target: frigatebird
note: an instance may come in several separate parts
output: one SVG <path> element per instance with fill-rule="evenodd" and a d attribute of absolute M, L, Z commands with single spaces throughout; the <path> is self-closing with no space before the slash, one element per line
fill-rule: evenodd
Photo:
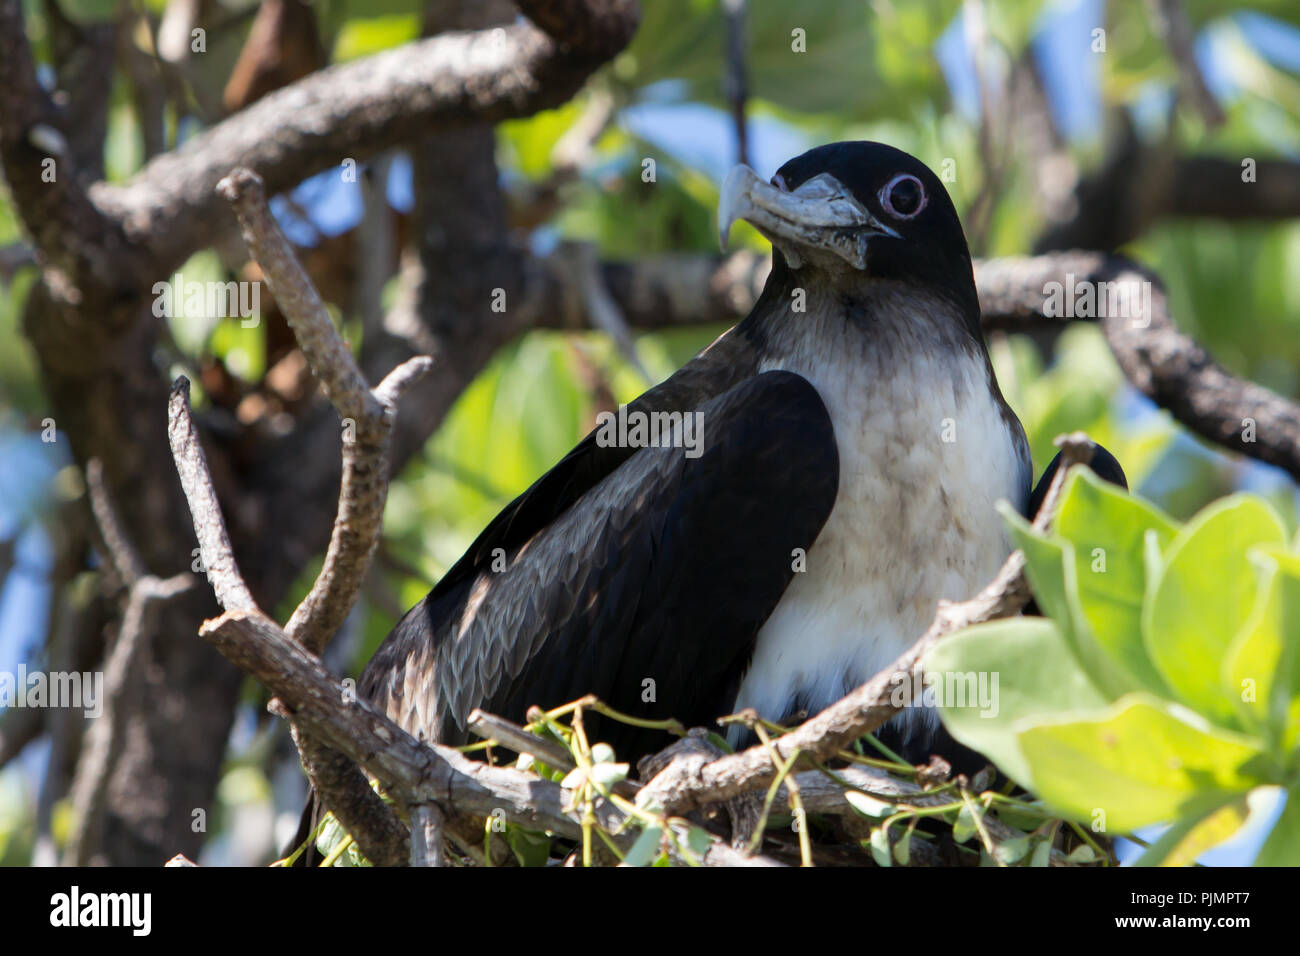
<path fill-rule="evenodd" d="M 823 709 L 889 663 L 927 629 L 940 599 L 966 599 L 991 579 L 1011 549 L 995 503 L 1002 498 L 1024 512 L 1031 499 L 1031 459 L 1022 425 L 1002 396 L 982 334 L 972 265 L 959 217 L 942 182 L 918 158 L 879 142 L 842 142 L 813 149 L 784 164 L 769 184 L 744 165 L 732 170 L 722 187 L 718 222 L 724 243 L 734 220 L 745 219 L 773 244 L 771 272 L 752 312 L 673 375 L 619 411 L 619 428 L 598 428 L 501 512 L 423 600 L 399 622 L 366 666 L 358 689 L 407 730 L 430 741 L 467 743 L 466 718 L 475 707 L 522 722 L 530 705 L 552 707 L 591 693 L 626 714 L 699 726 L 746 707 L 775 722 Z M 942 738 L 934 708 L 907 708 L 880 734 L 908 759 L 923 761 Z M 666 733 L 607 720 L 593 733 L 631 761 L 670 742 Z M 659 417 L 665 429 L 625 427 Z"/>

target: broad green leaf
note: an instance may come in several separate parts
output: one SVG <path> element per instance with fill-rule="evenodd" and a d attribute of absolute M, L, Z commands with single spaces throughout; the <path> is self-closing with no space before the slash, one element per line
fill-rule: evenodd
<path fill-rule="evenodd" d="M 1082 671 L 1053 621 L 1036 618 L 1020 618 L 995 621 L 969 628 L 938 643 L 927 656 L 924 665 L 927 674 L 944 675 L 989 674 L 989 688 L 995 688 L 994 706 L 986 709 L 975 706 L 950 706 L 955 702 L 941 701 L 941 717 L 953 737 L 988 757 L 1011 778 L 1027 785 L 1032 775 L 1019 744 L 1017 734 L 1032 722 L 1102 711 L 1109 702 Z"/>
<path fill-rule="evenodd" d="M 1145 536 L 1152 533 L 1161 549 L 1167 547 L 1177 534 L 1178 526 L 1156 508 L 1095 476 L 1090 470 L 1077 469 L 1069 476 L 1054 526 L 1055 533 L 1068 540 L 1075 553 L 1074 565 L 1079 606 L 1093 637 L 1126 672 L 1137 685 L 1158 693 L 1164 689 L 1164 683 L 1146 652 L 1142 637 L 1141 620 L 1146 578 L 1143 553 Z"/>
<path fill-rule="evenodd" d="M 1295 747 L 1300 728 L 1300 557 L 1275 552 L 1261 556 L 1266 568 L 1255 609 L 1234 641 L 1224 665 L 1224 677 L 1230 697 L 1236 702 L 1252 726 L 1266 731 L 1282 754 Z"/>
<path fill-rule="evenodd" d="M 1092 635 L 1079 607 L 1075 552 L 1066 540 L 1057 536 L 1043 537 L 1007 504 L 999 504 L 1016 546 L 1022 550 L 1026 559 L 1026 573 L 1041 610 L 1053 620 L 1078 663 L 1097 688 L 1106 694 L 1108 702 L 1132 691 L 1144 689 L 1107 651 Z"/>
<path fill-rule="evenodd" d="M 1130 865 L 1136 868 L 1146 868 L 1160 866 L 1195 827 L 1217 809 L 1214 807 L 1210 807 L 1176 821 L 1164 830 L 1156 840 L 1148 845 L 1141 854 Z"/>
<path fill-rule="evenodd" d="M 1106 714 L 1096 719 L 1042 725 L 1024 730 L 1018 739 L 1033 773 L 1032 789 L 1052 807 L 1072 818 L 1090 821 L 1098 811 L 1104 812 L 1107 832 L 1128 833 L 1134 829 L 1208 811 L 1260 783 L 1261 754 L 1254 740 L 1212 726 L 1184 708 L 1137 693 L 1118 701 Z"/>
<path fill-rule="evenodd" d="M 1286 531 L 1276 513 L 1258 498 L 1235 494 L 1204 509 L 1180 532 L 1165 554 L 1165 565 L 1156 581 L 1148 583 L 1151 590 L 1144 609 L 1143 630 L 1149 653 L 1172 690 L 1191 708 L 1226 727 L 1238 727 L 1242 724 L 1233 698 L 1223 690 L 1222 666 L 1235 636 L 1254 606 L 1259 574 L 1246 554 L 1250 548 L 1285 545 Z"/>
<path fill-rule="evenodd" d="M 1194 864 L 1201 854 L 1221 844 L 1235 835 L 1248 818 L 1247 800 L 1243 797 L 1215 810 L 1195 824 L 1176 844 L 1159 864 L 1163 866 L 1189 866 Z"/>
<path fill-rule="evenodd" d="M 997 819 L 1013 828 L 1028 832 L 1033 831 L 1042 824 L 1045 814 L 1040 810 L 1027 807 L 1023 808 L 1016 804 L 996 804 L 995 812 Z"/>
<path fill-rule="evenodd" d="M 512 168 L 521 174 L 533 179 L 540 179 L 551 171 L 551 154 L 560 139 L 583 113 L 582 99 L 574 99 L 552 110 L 545 110 L 527 118 L 507 121 L 498 125 L 497 134 L 504 147 L 509 150 Z"/>
<path fill-rule="evenodd" d="M 224 281 L 227 277 L 218 255 L 209 249 L 195 254 L 171 275 L 159 279 L 150 290 L 156 312 L 164 316 L 172 336 L 188 358 L 198 356 L 207 346 L 214 329 L 223 322 L 222 316 L 208 314 L 206 290 L 212 284 Z M 255 335 L 264 336 L 264 330 L 260 328 L 251 330 Z"/>
<path fill-rule="evenodd" d="M 1286 795 L 1286 805 L 1260 850 L 1254 862 L 1254 866 L 1300 866 L 1300 790 L 1293 788 Z"/>

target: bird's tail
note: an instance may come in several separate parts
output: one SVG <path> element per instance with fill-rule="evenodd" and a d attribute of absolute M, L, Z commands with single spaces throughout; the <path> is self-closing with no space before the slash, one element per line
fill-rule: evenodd
<path fill-rule="evenodd" d="M 315 836 L 324 814 L 324 807 L 313 790 L 309 790 L 298 828 L 293 838 L 282 854 L 281 858 L 287 858 L 305 844 L 309 844 L 290 866 L 296 867 L 317 867 L 322 861 L 322 857 L 317 848 Z"/>

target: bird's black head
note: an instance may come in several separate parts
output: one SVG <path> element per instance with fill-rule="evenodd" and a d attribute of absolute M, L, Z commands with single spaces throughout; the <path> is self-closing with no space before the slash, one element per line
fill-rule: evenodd
<path fill-rule="evenodd" d="M 941 181 L 924 163 L 907 153 L 882 143 L 862 141 L 835 143 L 815 148 L 785 163 L 768 184 L 746 166 L 736 166 L 723 183 L 718 219 L 724 244 L 732 222 L 745 218 L 774 244 L 774 269 L 814 270 L 851 284 L 863 281 L 892 280 L 919 287 L 953 301 L 968 319 L 978 322 L 978 304 L 968 248 L 957 213 Z"/>

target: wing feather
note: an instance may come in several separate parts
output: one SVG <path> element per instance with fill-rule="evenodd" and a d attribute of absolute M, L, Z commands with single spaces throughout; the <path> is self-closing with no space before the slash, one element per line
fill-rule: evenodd
<path fill-rule="evenodd" d="M 793 549 L 810 548 L 832 508 L 838 484 L 838 456 L 829 417 L 813 385 L 792 372 L 769 372 L 748 378 L 698 406 L 704 425 L 703 453 L 689 459 L 680 448 L 599 449 L 590 437 L 539 482 L 484 532 L 495 544 L 470 549 L 478 557 L 433 591 L 399 623 L 366 670 L 361 687 L 411 730 L 450 743 L 465 742 L 464 719 L 475 706 L 521 721 L 529 705 L 555 706 L 589 692 L 638 717 L 705 723 L 729 709 L 760 628 L 793 578 Z M 666 742 L 659 734 L 608 722 L 599 731 L 622 755 L 635 756 Z M 560 489 L 588 479 L 596 479 L 561 510 L 536 489 Z M 506 549 L 506 570 L 493 572 L 490 555 L 496 546 Z M 426 668 L 431 646 L 436 666 L 411 680 L 411 667 Z M 545 514 L 545 524 L 527 528 L 522 518 Z"/>

